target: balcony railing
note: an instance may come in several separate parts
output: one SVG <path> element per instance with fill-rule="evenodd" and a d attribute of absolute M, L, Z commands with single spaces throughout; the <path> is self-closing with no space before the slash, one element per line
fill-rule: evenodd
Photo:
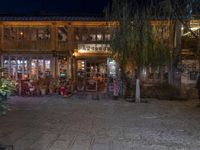
<path fill-rule="evenodd" d="M 66 51 L 68 48 L 68 42 L 66 41 L 58 41 L 57 44 L 57 49 L 56 47 L 57 51 Z"/>
<path fill-rule="evenodd" d="M 17 50 L 15 49 L 20 50 L 51 50 L 51 41 L 49 40 L 33 41 L 22 41 L 24 40 L 20 41 L 6 40 L 3 43 L 3 48 L 6 50 Z"/>
<path fill-rule="evenodd" d="M 33 50 L 31 51 L 40 50 L 46 50 L 46 51 L 54 49 L 52 47 L 51 41 L 49 40 L 33 41 L 17 41 L 9 40 L 5 40 L 3 43 L 3 49 L 6 50 L 30 50 L 28 51 Z M 68 42 L 64 41 L 58 41 L 57 43 L 56 50 L 61 51 L 66 51 L 68 48 Z"/>
<path fill-rule="evenodd" d="M 197 48 L 199 43 L 198 44 L 199 40 L 196 38 L 182 37 L 182 49 L 193 49 Z"/>

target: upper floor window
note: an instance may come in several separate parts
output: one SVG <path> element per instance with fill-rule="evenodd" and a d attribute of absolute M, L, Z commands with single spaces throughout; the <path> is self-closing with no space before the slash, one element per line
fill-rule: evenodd
<path fill-rule="evenodd" d="M 65 26 L 61 27 L 58 27 L 58 35 L 57 33 L 58 37 L 58 41 L 67 41 L 68 39 L 68 28 Z"/>
<path fill-rule="evenodd" d="M 82 37 L 82 41 L 87 41 L 88 39 L 88 38 L 87 34 L 83 34 Z"/>
<path fill-rule="evenodd" d="M 76 41 L 89 42 L 100 42 L 105 40 L 106 41 L 110 41 L 111 37 L 111 36 L 107 30 L 106 28 L 96 27 L 98 28 L 90 27 L 91 28 L 87 27 L 89 28 L 83 27 L 76 27 L 75 30 L 75 35 L 74 37 Z"/>
<path fill-rule="evenodd" d="M 103 41 L 103 35 L 101 34 L 97 34 L 97 41 Z"/>
<path fill-rule="evenodd" d="M 89 36 L 89 40 L 92 41 L 96 41 L 96 34 L 90 34 Z"/>
<path fill-rule="evenodd" d="M 44 40 L 49 40 L 51 37 L 51 32 L 50 28 L 46 27 L 32 27 L 34 28 L 28 27 L 5 27 L 3 31 L 4 35 L 4 39 L 7 40 L 25 40 L 29 41 Z"/>
<path fill-rule="evenodd" d="M 105 34 L 105 41 L 110 41 L 111 39 L 111 34 Z"/>

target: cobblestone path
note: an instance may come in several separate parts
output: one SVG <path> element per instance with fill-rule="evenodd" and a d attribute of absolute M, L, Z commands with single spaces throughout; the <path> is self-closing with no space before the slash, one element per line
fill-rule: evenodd
<path fill-rule="evenodd" d="M 100 98 L 100 100 L 91 100 L 91 98 L 82 98 L 78 97 L 64 98 L 56 96 L 50 96 L 46 97 L 11 97 L 9 101 L 11 104 L 11 109 L 6 116 L 0 117 L 0 144 L 14 145 L 14 150 L 200 150 L 200 108 L 196 107 L 197 101 L 192 100 L 183 102 L 177 101 L 161 101 L 150 99 L 148 103 L 143 103 L 139 104 L 133 103 L 129 103 L 123 100 L 114 101 L 112 100 Z"/>

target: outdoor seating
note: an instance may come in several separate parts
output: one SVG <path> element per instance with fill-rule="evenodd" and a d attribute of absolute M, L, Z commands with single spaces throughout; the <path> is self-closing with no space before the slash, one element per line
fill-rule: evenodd
<path fill-rule="evenodd" d="M 31 84 L 30 81 L 27 81 L 28 89 L 28 93 L 30 96 L 37 95 L 37 91 L 36 87 Z"/>
<path fill-rule="evenodd" d="M 86 87 L 86 91 L 93 91 L 93 92 L 97 91 L 98 87 L 97 89 L 97 81 L 92 79 L 90 80 L 88 80 L 87 83 Z"/>
<path fill-rule="evenodd" d="M 37 91 L 36 87 L 31 84 L 30 81 L 25 80 L 24 82 L 22 79 L 21 84 L 21 95 L 24 96 L 32 96 L 37 95 Z"/>

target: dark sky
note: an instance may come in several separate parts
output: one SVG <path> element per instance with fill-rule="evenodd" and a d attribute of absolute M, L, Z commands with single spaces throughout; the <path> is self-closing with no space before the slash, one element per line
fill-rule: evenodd
<path fill-rule="evenodd" d="M 0 13 L 13 14 L 39 14 L 43 13 L 56 14 L 82 14 L 80 15 L 87 14 L 102 14 L 102 12 L 104 8 L 110 0 L 1 0 L 0 7 Z"/>

